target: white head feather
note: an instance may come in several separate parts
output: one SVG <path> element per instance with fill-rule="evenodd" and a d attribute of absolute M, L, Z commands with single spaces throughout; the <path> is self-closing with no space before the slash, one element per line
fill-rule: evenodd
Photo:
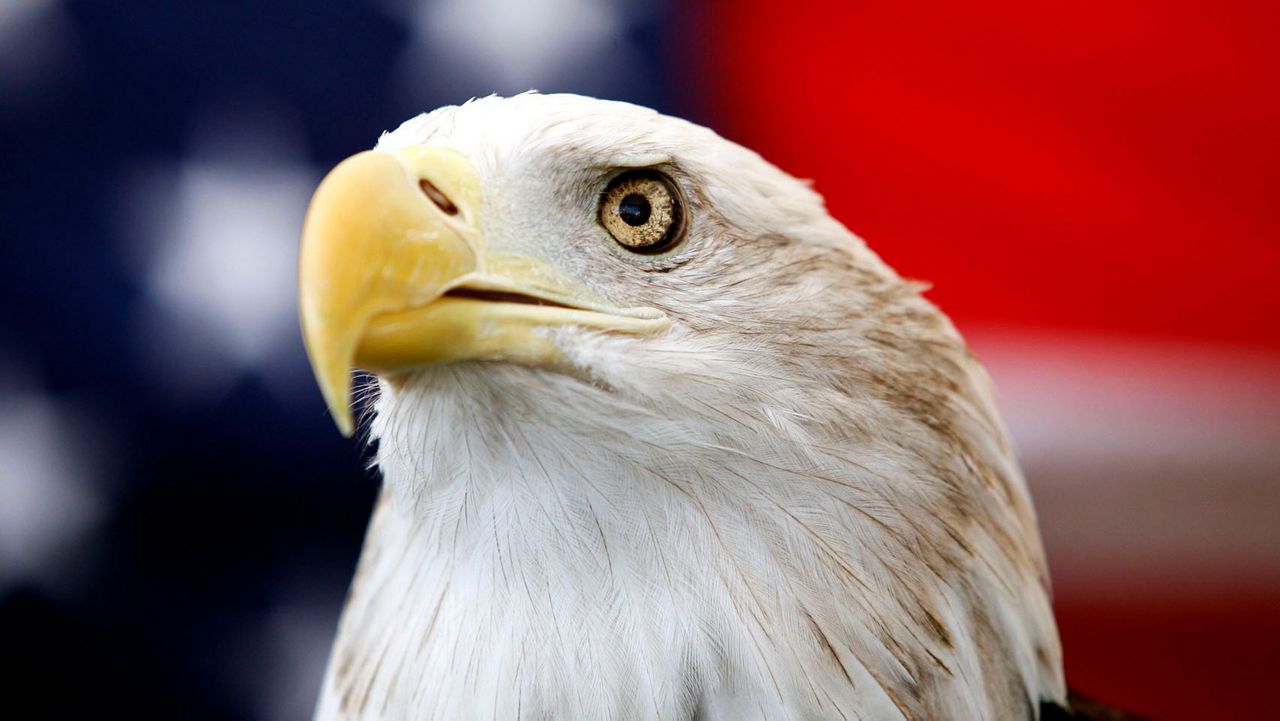
<path fill-rule="evenodd" d="M 1033 718 L 1039 699 L 1062 701 L 1065 691 L 1041 548 L 1028 495 L 981 371 L 946 318 L 825 211 L 819 195 L 751 152 L 697 126 L 638 107 L 574 96 L 527 94 L 478 100 L 419 116 L 381 139 L 379 148 L 441 144 L 469 155 L 484 189 L 484 232 L 491 242 L 539 256 L 619 306 L 657 306 L 674 319 L 670 332 L 645 339 L 562 328 L 553 337 L 581 373 L 571 376 L 506 364 L 469 363 L 428 368 L 394 387 L 383 384 L 371 428 L 385 482 L 324 684 L 317 719 L 600 719 Z M 597 224 L 596 204 L 607 177 L 619 167 L 657 165 L 679 182 L 690 204 L 689 239 L 675 252 L 655 259 L 628 257 Z"/>

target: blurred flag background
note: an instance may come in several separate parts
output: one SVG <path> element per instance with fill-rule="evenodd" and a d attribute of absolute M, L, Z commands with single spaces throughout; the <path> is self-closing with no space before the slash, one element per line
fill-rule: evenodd
<path fill-rule="evenodd" d="M 309 374 L 296 324 L 294 252 L 305 203 L 323 170 L 415 113 L 492 92 L 569 91 L 638 102 L 706 124 L 816 184 L 835 214 L 905 275 L 925 280 L 992 372 L 1035 497 L 1050 558 L 1070 681 L 1085 691 L 1160 719 L 1267 717 L 1280 671 L 1280 99 L 1280 12 L 1272 3 L 1118 0 L 1066 3 L 778 2 L 626 3 L 615 0 L 228 0 L 221 2 L 2 0 L 0 21 L 0 676 L 26 718 L 72 718 L 125 710 L 135 719 L 300 719 L 308 717 L 377 484 L 360 451 L 333 430 Z"/>

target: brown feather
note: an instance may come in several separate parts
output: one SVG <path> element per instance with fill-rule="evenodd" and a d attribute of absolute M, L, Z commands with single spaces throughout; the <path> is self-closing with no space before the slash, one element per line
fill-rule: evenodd
<path fill-rule="evenodd" d="M 1151 721 L 1153 720 L 1125 712 L 1080 694 L 1074 690 L 1069 690 L 1068 695 L 1069 710 L 1052 703 L 1042 703 L 1040 709 L 1040 721 Z"/>

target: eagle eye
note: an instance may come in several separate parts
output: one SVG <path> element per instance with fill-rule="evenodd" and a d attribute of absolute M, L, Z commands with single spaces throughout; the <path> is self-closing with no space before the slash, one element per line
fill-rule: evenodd
<path fill-rule="evenodd" d="M 615 241 L 628 250 L 640 254 L 658 254 L 675 246 L 683 237 L 685 229 L 685 211 L 682 197 L 674 182 L 664 174 L 651 170 L 632 170 L 615 177 L 602 193 L 599 206 L 599 220 Z"/>

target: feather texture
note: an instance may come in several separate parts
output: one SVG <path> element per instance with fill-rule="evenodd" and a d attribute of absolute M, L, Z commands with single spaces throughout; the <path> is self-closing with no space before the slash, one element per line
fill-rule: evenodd
<path fill-rule="evenodd" d="M 754 154 L 702 128 L 634 106 L 571 96 L 526 95 L 478 100 L 418 117 L 382 139 L 384 148 L 424 142 L 456 148 L 474 160 L 484 188 L 487 242 L 545 258 L 615 303 L 659 307 L 674 319 L 669 333 L 641 339 L 568 328 L 549 333 L 575 366 L 566 374 L 493 362 L 430 367 L 381 384 L 371 429 L 384 482 L 322 691 L 317 719 L 1021 719 L 1037 717 L 1041 702 L 1065 703 L 1061 656 L 1032 506 L 982 370 L 947 319 L 825 211 L 819 195 Z M 595 200 L 613 168 L 659 166 L 680 183 L 690 202 L 690 239 L 672 255 L 638 261 L 611 247 L 595 220 Z"/>

